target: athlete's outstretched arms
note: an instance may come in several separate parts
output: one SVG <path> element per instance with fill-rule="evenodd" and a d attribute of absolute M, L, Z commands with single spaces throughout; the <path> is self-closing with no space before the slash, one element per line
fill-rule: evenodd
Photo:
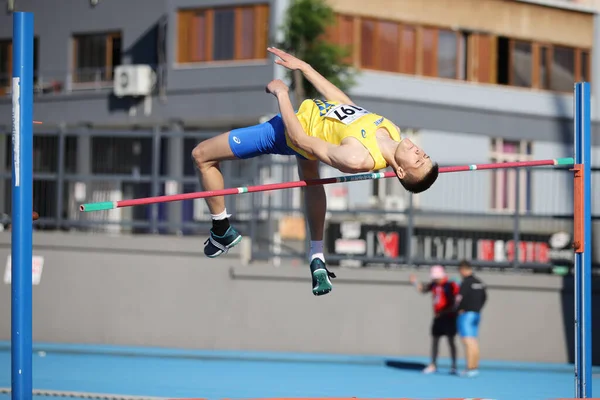
<path fill-rule="evenodd" d="M 296 115 L 289 96 L 287 85 L 280 80 L 273 80 L 267 86 L 266 91 L 274 95 L 278 101 L 281 115 L 289 137 L 293 145 L 313 155 L 321 161 L 343 172 L 348 173 L 368 172 L 370 168 L 366 162 L 365 153 L 363 148 L 358 146 L 340 145 L 334 145 L 320 139 L 307 135 L 304 131 Z"/>
<path fill-rule="evenodd" d="M 274 62 L 291 70 L 300 70 L 304 75 L 324 98 L 326 100 L 336 101 L 343 104 L 354 105 L 352 101 L 345 93 L 330 82 L 307 63 L 279 49 L 270 46 L 267 50 L 278 57 Z"/>

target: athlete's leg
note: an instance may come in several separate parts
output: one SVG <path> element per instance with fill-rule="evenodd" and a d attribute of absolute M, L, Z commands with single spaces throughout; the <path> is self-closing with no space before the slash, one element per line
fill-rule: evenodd
<path fill-rule="evenodd" d="M 304 202 L 304 212 L 308 223 L 311 241 L 309 259 L 312 278 L 312 288 L 313 294 L 317 296 L 329 293 L 332 289 L 332 284 L 329 277 L 333 278 L 336 276 L 327 270 L 323 253 L 323 247 L 324 227 L 326 211 L 326 195 L 323 186 L 310 186 L 303 188 Z M 308 160 L 297 157 L 298 163 L 298 172 L 301 180 L 319 179 L 319 161 Z"/>
<path fill-rule="evenodd" d="M 204 190 L 218 190 L 224 188 L 224 180 L 219 168 L 219 162 L 224 160 L 253 158 L 262 154 L 287 154 L 290 150 L 280 145 L 281 141 L 285 142 L 285 130 L 284 125 L 280 117 L 275 117 L 269 121 L 258 125 L 245 128 L 235 129 L 205 141 L 197 145 L 191 154 L 198 169 Z M 242 237 L 234 228 L 230 226 L 223 196 L 205 199 L 212 215 L 213 223 L 209 238 L 205 244 L 204 252 L 209 257 L 216 257 L 226 252 L 240 241 Z"/>
<path fill-rule="evenodd" d="M 198 171 L 203 190 L 210 191 L 224 189 L 224 180 L 221 172 L 219 162 L 226 160 L 237 159 L 230 146 L 229 141 L 230 132 L 226 132 L 199 143 L 193 150 L 192 156 Z M 209 238 L 205 243 L 204 251 L 206 256 L 213 258 L 218 256 L 226 252 L 241 241 L 242 237 L 229 223 L 229 216 L 225 207 L 225 201 L 223 196 L 219 196 L 205 199 L 212 216 L 212 227 Z"/>
<path fill-rule="evenodd" d="M 322 185 L 302 188 L 304 199 L 304 203 L 305 213 L 309 227 L 311 242 L 312 246 L 311 250 L 316 250 L 310 257 L 310 262 L 315 257 L 320 257 L 324 262 L 323 250 L 322 245 L 324 233 L 324 227 L 327 203 L 325 191 Z M 301 180 L 320 179 L 319 168 L 319 161 L 306 160 L 297 157 L 298 163 L 298 172 Z M 321 244 L 320 252 L 317 247 Z"/>
<path fill-rule="evenodd" d="M 198 170 L 203 190 L 208 191 L 219 190 L 224 189 L 224 181 L 220 170 L 219 161 L 231 160 L 236 158 L 231 149 L 229 143 L 229 131 L 220 135 L 213 137 L 198 144 L 192 152 L 192 156 Z M 225 201 L 223 196 L 205 198 L 205 200 L 212 215 L 219 214 L 225 211 Z"/>

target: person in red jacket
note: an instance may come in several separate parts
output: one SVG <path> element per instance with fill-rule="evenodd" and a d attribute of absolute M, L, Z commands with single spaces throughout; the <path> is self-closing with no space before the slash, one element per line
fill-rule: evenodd
<path fill-rule="evenodd" d="M 456 374 L 456 365 L 457 359 L 455 339 L 457 332 L 457 315 L 455 305 L 455 300 L 461 288 L 454 282 L 449 280 L 444 267 L 440 265 L 433 265 L 430 270 L 430 274 L 431 282 L 424 284 L 418 282 L 415 275 L 410 275 L 410 282 L 422 293 L 432 292 L 434 317 L 431 328 L 432 341 L 431 356 L 431 364 L 422 371 L 426 374 L 437 372 L 437 361 L 439 341 L 442 336 L 446 336 L 448 340 L 452 362 L 450 374 Z"/>

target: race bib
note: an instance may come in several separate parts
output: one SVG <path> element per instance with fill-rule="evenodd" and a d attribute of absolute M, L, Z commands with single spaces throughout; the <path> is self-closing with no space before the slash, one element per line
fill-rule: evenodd
<path fill-rule="evenodd" d="M 370 113 L 370 112 L 360 107 L 353 105 L 345 105 L 341 104 L 343 105 L 338 105 L 328 111 L 325 115 L 325 117 L 335 119 L 347 125 L 349 125 L 360 118 Z"/>

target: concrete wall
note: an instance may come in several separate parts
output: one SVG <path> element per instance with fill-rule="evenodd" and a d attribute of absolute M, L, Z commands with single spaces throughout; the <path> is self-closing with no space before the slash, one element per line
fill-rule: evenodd
<path fill-rule="evenodd" d="M 552 141 L 562 143 L 572 143 L 573 132 L 572 111 L 572 97 L 540 92 L 531 92 L 510 88 L 438 81 L 434 79 L 423 79 L 390 74 L 363 72 L 362 78 L 352 92 L 354 101 L 366 108 L 392 119 L 401 127 L 478 134 L 494 137 L 503 137 L 509 140 L 531 140 Z M 594 129 L 596 138 L 598 130 Z"/>
<path fill-rule="evenodd" d="M 310 280 L 306 267 L 240 266 L 235 255 L 210 261 L 202 256 L 202 238 L 142 237 L 120 237 L 35 233 L 33 252 L 46 258 L 41 285 L 34 287 L 34 340 L 40 342 L 138 345 L 204 349 L 235 349 L 399 355 L 426 355 L 429 351 L 430 297 L 418 295 L 408 283 L 406 272 L 377 270 L 337 270 L 338 276 L 333 293 L 324 297 L 314 297 L 310 292 Z M 482 273 L 481 277 L 488 283 L 490 299 L 484 313 L 481 329 L 482 356 L 487 359 L 566 362 L 572 346 L 572 283 L 555 276 L 496 275 Z M 1 283 L 0 291 L 0 331 L 0 340 L 10 339 L 10 286 Z M 10 236 L 3 232 L 0 236 L 0 260 L 5 260 L 10 250 Z"/>

